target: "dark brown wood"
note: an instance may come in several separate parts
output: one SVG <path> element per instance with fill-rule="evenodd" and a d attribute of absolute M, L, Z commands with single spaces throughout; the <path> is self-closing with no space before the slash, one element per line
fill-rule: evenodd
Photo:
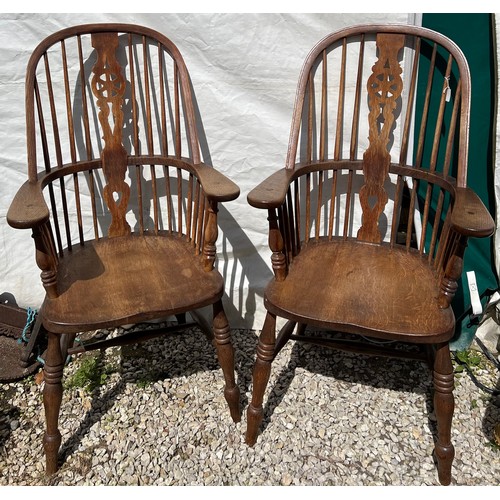
<path fill-rule="evenodd" d="M 453 234 L 451 240 L 453 244 L 449 251 L 449 256 L 447 260 L 446 266 L 441 274 L 440 293 L 438 300 L 439 306 L 443 309 L 448 309 L 453 299 L 458 288 L 458 280 L 462 274 L 463 266 L 463 257 L 465 252 L 467 241 L 465 237 L 463 236 Z"/>
<path fill-rule="evenodd" d="M 454 447 L 451 442 L 451 426 L 454 409 L 454 399 L 453 395 L 454 383 L 454 374 L 448 344 L 440 344 L 436 346 L 433 376 L 434 374 L 434 408 L 436 416 L 438 429 L 437 440 L 435 448 L 435 454 L 438 464 L 439 481 L 444 485 L 450 484 L 451 480 L 451 469 L 454 456 Z"/>
<path fill-rule="evenodd" d="M 124 236 L 130 234 L 130 227 L 126 220 L 126 215 L 130 193 L 130 187 L 125 181 L 127 165 L 127 152 L 122 143 L 123 113 L 122 108 L 126 85 L 121 66 L 116 58 L 116 51 L 118 47 L 118 33 L 101 33 L 92 35 L 92 45 L 97 51 L 97 61 L 93 68 L 92 88 L 99 111 L 99 119 L 104 135 L 105 146 L 101 154 L 102 167 L 107 183 L 104 189 L 104 198 L 112 216 L 112 221 L 108 231 L 109 237 Z M 111 109 L 112 127 L 110 121 L 110 107 Z"/>
<path fill-rule="evenodd" d="M 136 330 L 120 335 L 119 337 L 102 340 L 93 340 L 89 342 L 83 342 L 80 340 L 77 344 L 67 349 L 67 354 L 71 356 L 73 355 L 96 350 L 100 350 L 115 346 L 122 346 L 134 344 L 147 340 L 157 338 L 160 334 L 165 337 L 181 334 L 186 330 L 197 326 L 196 322 L 188 323 L 184 321 L 179 321 L 179 324 L 167 326 L 161 326 L 157 328 L 149 329 L 146 333 L 142 329 L 147 325 L 135 325 Z M 182 315 L 177 316 L 182 317 Z"/>
<path fill-rule="evenodd" d="M 264 298 L 267 309 L 279 316 L 319 327 L 368 335 L 379 338 L 424 343 L 450 339 L 454 331 L 454 317 L 450 308 L 442 309 L 437 299 L 440 289 L 434 271 L 428 265 L 427 260 L 420 257 L 417 251 L 409 252 L 397 245 L 391 251 L 389 245 L 373 245 L 350 240 L 345 241 L 338 238 L 330 242 L 325 238 L 318 243 L 311 242 L 303 247 L 291 266 L 285 279 L 272 281 L 266 289 Z"/>
<path fill-rule="evenodd" d="M 296 326 L 296 323 L 292 321 L 288 321 L 280 331 L 276 340 L 275 349 L 274 347 L 273 359 L 279 353 L 289 339 L 293 338 L 293 332 Z"/>
<path fill-rule="evenodd" d="M 253 371 L 253 382 L 252 399 L 247 410 L 247 427 L 245 440 L 248 445 L 252 446 L 256 443 L 258 431 L 263 418 L 263 408 L 262 406 L 264 395 L 271 371 L 271 364 L 274 357 L 275 348 L 276 316 L 268 312 L 265 321 L 262 331 L 259 338 L 256 355 L 256 360 Z"/>
<path fill-rule="evenodd" d="M 344 38 L 342 42 L 342 62 L 340 70 L 339 95 L 338 100 L 338 108 L 336 118 L 335 146 L 334 153 L 334 159 L 338 161 L 341 157 L 342 135 L 343 118 L 344 112 L 345 89 L 346 67 L 345 69 L 346 57 L 346 48 L 347 40 Z"/>
<path fill-rule="evenodd" d="M 495 229 L 495 224 L 488 212 L 484 208 L 482 201 L 470 188 L 460 188 L 456 189 L 455 208 L 452 213 L 451 224 L 456 232 L 468 237 L 482 237 L 491 236 Z"/>
<path fill-rule="evenodd" d="M 230 329 L 226 315 L 220 299 L 213 304 L 213 328 L 214 340 L 220 365 L 223 371 L 225 382 L 224 395 L 230 409 L 231 416 L 234 422 L 239 422 L 241 418 L 240 405 L 240 396 L 239 389 L 235 382 L 234 365 L 234 350 L 231 343 Z"/>
<path fill-rule="evenodd" d="M 360 105 L 362 84 L 362 80 L 364 56 L 364 34 L 362 33 L 361 38 L 358 62 L 356 85 L 356 90 L 353 114 L 351 134 L 350 153 L 349 158 L 352 162 L 356 157 L 356 153 L 358 133 L 360 112 Z"/>
<path fill-rule="evenodd" d="M 41 271 L 41 280 L 43 285 L 46 290 L 48 298 L 56 298 L 59 294 L 57 286 L 57 276 L 58 260 L 56 256 L 51 233 L 49 223 L 33 228 L 33 237 L 36 249 L 36 262 Z"/>
<path fill-rule="evenodd" d="M 64 362 L 61 351 L 59 335 L 49 332 L 47 352 L 44 367 L 44 381 L 43 402 L 45 411 L 46 429 L 43 440 L 43 444 L 46 456 L 46 475 L 54 474 L 58 468 L 58 453 L 61 442 L 61 434 L 58 427 L 58 420 L 63 392 L 62 381 Z"/>
<path fill-rule="evenodd" d="M 90 334 L 100 329 L 175 317 L 178 321 L 177 333 L 187 330 L 186 313 L 190 314 L 207 334 L 207 324 L 197 309 L 213 306 L 213 323 L 208 337 L 215 347 L 225 380 L 224 392 L 232 419 L 240 421 L 239 392 L 234 373 L 234 349 L 231 342 L 231 331 L 221 301 L 224 290 L 223 277 L 214 267 L 218 231 L 218 203 L 235 199 L 239 194 L 238 186 L 212 167 L 201 162 L 191 84 L 183 59 L 176 46 L 162 34 L 141 26 L 117 24 L 94 24 L 72 27 L 48 36 L 34 51 L 28 64 L 26 82 L 26 107 L 28 162 L 28 180 L 20 189 L 10 206 L 7 218 L 10 225 L 20 229 L 31 229 L 35 244 L 36 260 L 47 295 L 37 317 L 48 334 L 49 345 L 46 356 L 44 402 L 47 427 L 44 439 L 48 475 L 56 472 L 61 437 L 58 427 L 58 415 L 62 400 L 62 375 L 65 355 L 146 340 L 159 335 L 171 335 L 173 328 L 139 329 L 130 334 L 104 340 Z M 90 343 L 84 346 L 72 346 L 76 333 L 88 332 Z"/>
<path fill-rule="evenodd" d="M 319 148 L 320 152 L 319 157 L 320 161 L 324 161 L 325 157 L 326 124 L 327 120 L 327 56 L 325 52 L 323 52 L 322 57 L 322 74 L 321 97 L 321 117 L 320 140 L 320 144 Z"/>
<path fill-rule="evenodd" d="M 274 279 L 267 285 L 263 300 L 268 313 L 259 340 L 253 375 L 252 399 L 248 411 L 246 442 L 254 446 L 263 416 L 263 400 L 273 360 L 289 340 L 307 342 L 330 348 L 372 355 L 416 359 L 429 363 L 428 353 L 435 352 L 431 365 L 434 376 L 437 434 L 435 448 L 440 483 L 449 485 L 454 452 L 451 440 L 451 422 L 453 411 L 453 373 L 448 344 L 455 331 L 455 318 L 450 306 L 460 279 L 468 237 L 488 237 L 494 232 L 494 221 L 478 197 L 466 185 L 470 91 L 470 77 L 466 59 L 458 47 L 443 35 L 423 28 L 404 25 L 351 26 L 325 37 L 309 52 L 300 75 L 285 167 L 260 183 L 248 194 L 248 202 L 254 207 L 267 210 Z M 423 102 L 416 105 L 417 69 L 428 66 Z M 411 126 L 416 111 L 421 124 L 416 140 L 415 164 L 410 156 Z M 452 156 L 457 159 L 458 171 L 456 179 L 449 176 Z M 318 81 L 321 86 L 320 104 L 314 102 L 312 90 Z M 392 348 L 394 342 L 408 342 L 412 347 L 407 352 Z M 277 316 L 287 321 L 275 342 Z M 330 89 L 330 75 L 337 75 L 337 89 Z M 333 123 L 333 133 L 325 134 L 328 116 Z M 356 342 L 331 333 L 365 338 Z M 319 331 L 312 335 L 305 334 L 306 324 Z M 403 196 L 406 183 L 411 194 Z M 409 77 L 403 82 L 403 66 Z M 394 204 L 387 203 L 392 192 Z M 369 106 L 363 117 L 364 102 Z M 319 125 L 311 118 L 320 116 Z M 349 146 L 348 160 L 343 151 Z M 437 156 L 443 150 L 444 162 Z M 366 61 L 369 53 L 375 60 Z M 365 69 L 371 61 L 371 72 Z M 297 335 L 292 333 L 298 323 Z"/>
<path fill-rule="evenodd" d="M 408 162 L 408 152 L 410 137 L 410 129 L 412 121 L 414 100 L 415 96 L 415 88 L 417 80 L 419 58 L 414 56 L 411 72 L 411 76 L 409 92 L 409 96 L 406 107 L 406 111 L 402 139 L 400 155 L 400 164 L 403 165 Z M 417 38 L 416 42 L 415 51 L 418 55 L 420 51 L 421 38 Z"/>
<path fill-rule="evenodd" d="M 273 210 L 269 210 L 268 214 L 269 228 L 269 246 L 272 252 L 272 267 L 277 280 L 280 281 L 284 280 L 286 276 L 286 259 L 283 252 L 284 246 L 282 234 L 278 226 L 276 212 Z"/>
<path fill-rule="evenodd" d="M 375 343 L 364 341 L 347 340 L 343 339 L 341 340 L 324 337 L 301 335 L 290 335 L 289 339 L 308 343 L 314 345 L 342 351 L 344 352 L 359 353 L 387 358 L 396 358 L 418 360 L 423 360 L 427 361 L 427 354 L 421 350 L 417 351 L 413 351 L 388 347 L 384 345 L 379 346 Z"/>
<path fill-rule="evenodd" d="M 217 215 L 217 211 L 218 211 L 216 202 L 210 202 L 207 208 L 207 213 L 206 224 L 204 233 L 205 237 L 203 250 L 204 262 L 204 267 L 205 271 L 211 271 L 214 266 L 216 254 L 216 246 L 215 244 L 218 236 Z"/>
<path fill-rule="evenodd" d="M 382 238 L 378 226 L 378 222 L 388 200 L 388 196 L 384 188 L 384 183 L 389 172 L 390 164 L 390 154 L 387 148 L 389 138 L 395 118 L 394 113 L 397 103 L 402 91 L 401 67 L 398 61 L 398 56 L 404 44 L 404 35 L 388 34 L 377 34 L 378 60 L 372 68 L 373 72 L 369 78 L 367 84 L 370 113 L 368 117 L 369 125 L 369 146 L 363 157 L 365 183 L 359 192 L 360 202 L 362 209 L 362 225 L 357 234 L 357 238 L 364 241 L 379 243 Z M 379 121 L 383 117 L 382 127 Z"/>

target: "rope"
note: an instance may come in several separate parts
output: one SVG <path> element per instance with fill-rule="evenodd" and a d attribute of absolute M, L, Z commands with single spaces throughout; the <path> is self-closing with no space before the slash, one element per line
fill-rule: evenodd
<path fill-rule="evenodd" d="M 28 344 L 30 339 L 29 336 L 31 335 L 32 331 L 33 324 L 35 323 L 38 312 L 35 308 L 28 307 L 27 312 L 27 318 L 26 323 L 21 334 L 21 337 L 17 340 L 18 344 L 24 343 Z M 39 363 L 43 365 L 45 364 L 45 360 L 41 357 L 40 352 L 40 346 L 37 346 L 38 352 L 36 359 Z"/>
<path fill-rule="evenodd" d="M 29 330 L 31 333 L 32 326 L 36 320 L 37 310 L 30 307 L 28 307 L 27 312 L 27 320 L 20 338 L 18 340 L 19 345 L 21 342 L 29 343 L 28 332 Z"/>

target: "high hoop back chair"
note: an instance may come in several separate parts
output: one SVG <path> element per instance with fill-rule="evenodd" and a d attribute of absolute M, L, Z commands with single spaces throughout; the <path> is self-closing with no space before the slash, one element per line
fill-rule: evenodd
<path fill-rule="evenodd" d="M 62 375 L 66 355 L 144 340 L 192 325 L 185 320 L 189 312 L 200 321 L 199 308 L 213 307 L 213 329 L 208 325 L 225 378 L 225 395 L 234 421 L 240 421 L 239 390 L 235 384 L 233 351 L 228 323 L 221 300 L 224 289 L 223 278 L 214 267 L 216 252 L 218 203 L 235 199 L 239 194 L 238 187 L 215 169 L 202 162 L 197 127 L 196 109 L 188 72 L 179 50 L 168 38 L 150 28 L 119 24 L 93 24 L 68 28 L 49 36 L 35 49 L 28 64 L 26 80 L 26 102 L 28 178 L 15 197 L 8 213 L 8 222 L 12 227 L 32 230 L 36 251 L 36 260 L 47 296 L 38 314 L 48 339 L 44 370 L 44 403 L 47 427 L 43 442 L 46 455 L 46 473 L 56 472 L 61 436 L 58 427 L 58 416 L 62 399 Z M 169 318 L 161 322 L 159 331 L 132 329 L 129 335 L 73 346 L 75 334 Z"/>
<path fill-rule="evenodd" d="M 253 395 L 248 411 L 247 444 L 254 445 L 263 416 L 263 401 L 273 359 L 289 339 L 307 341 L 336 348 L 394 356 L 414 356 L 431 362 L 434 381 L 434 403 L 438 429 L 435 449 L 440 483 L 449 484 L 454 453 L 450 432 L 453 409 L 453 371 L 448 344 L 454 333 L 456 319 L 450 306 L 460 277 L 468 237 L 487 237 L 494 231 L 494 222 L 478 197 L 467 186 L 468 143 L 471 82 L 467 62 L 459 48 L 445 36 L 427 29 L 406 25 L 366 25 L 346 28 L 325 37 L 310 52 L 300 74 L 285 167 L 270 176 L 248 194 L 248 202 L 254 207 L 267 210 L 269 223 L 269 241 L 274 279 L 266 287 L 264 301 L 267 313 L 259 341 L 253 377 Z M 420 351 L 395 349 L 393 341 L 421 346 Z M 276 317 L 286 320 L 276 340 Z"/>

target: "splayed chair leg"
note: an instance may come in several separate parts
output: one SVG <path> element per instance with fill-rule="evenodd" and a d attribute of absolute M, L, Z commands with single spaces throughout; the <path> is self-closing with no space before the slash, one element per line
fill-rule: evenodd
<path fill-rule="evenodd" d="M 454 448 L 451 442 L 451 426 L 454 409 L 454 399 L 453 395 L 454 383 L 453 369 L 448 344 L 437 345 L 435 356 L 433 378 L 434 376 L 434 406 L 437 422 L 437 441 L 435 445 L 435 456 L 437 460 L 439 482 L 444 485 L 450 484 L 451 480 L 451 469 L 454 456 Z"/>
<path fill-rule="evenodd" d="M 51 475 L 57 472 L 58 467 L 57 463 L 58 453 L 61 443 L 61 435 L 58 428 L 58 421 L 63 392 L 62 381 L 64 362 L 61 350 L 60 340 L 60 336 L 48 331 L 48 344 L 44 368 L 44 376 L 45 384 L 43 394 L 43 400 L 45 412 L 46 424 L 46 430 L 43 440 L 43 444 L 46 456 L 46 475 Z"/>
<path fill-rule="evenodd" d="M 247 428 L 245 441 L 249 446 L 253 446 L 256 442 L 258 431 L 263 419 L 263 408 L 262 406 L 264 394 L 269 380 L 271 369 L 271 364 L 274 357 L 276 330 L 276 316 L 268 312 L 264 324 L 259 340 L 257 351 L 257 355 L 253 371 L 253 384 L 252 399 L 247 411 Z"/>
<path fill-rule="evenodd" d="M 220 300 L 213 305 L 214 318 L 213 323 L 214 339 L 219 362 L 223 372 L 225 380 L 224 396 L 229 406 L 231 416 L 234 422 L 238 422 L 241 420 L 240 403 L 240 392 L 235 382 L 234 363 L 234 350 L 231 342 L 230 329 L 226 315 L 223 308 L 222 301 Z"/>

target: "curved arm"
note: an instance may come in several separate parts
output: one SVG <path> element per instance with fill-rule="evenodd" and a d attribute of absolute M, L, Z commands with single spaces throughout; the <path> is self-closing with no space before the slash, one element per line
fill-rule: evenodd
<path fill-rule="evenodd" d="M 230 201 L 238 198 L 240 191 L 239 187 L 222 173 L 211 167 L 202 163 L 192 165 L 192 166 L 196 175 L 198 178 L 205 194 L 208 199 L 212 201 L 221 202 Z"/>
<path fill-rule="evenodd" d="M 469 237 L 487 237 L 492 235 L 495 230 L 495 222 L 479 197 L 469 188 L 456 188 L 456 193 L 454 205 L 451 218 L 451 225 L 454 230 L 461 235 Z"/>
<path fill-rule="evenodd" d="M 49 220 L 50 214 L 42 193 L 42 181 L 34 183 L 27 181 L 21 187 L 16 194 L 9 208 L 7 215 L 7 221 L 11 227 L 18 229 L 32 229 L 32 235 L 35 243 L 36 253 L 36 262 L 41 271 L 41 277 L 42 283 L 49 297 L 54 298 L 58 297 L 57 284 L 57 257 Z"/>
<path fill-rule="evenodd" d="M 19 229 L 26 229 L 38 227 L 45 223 L 49 220 L 49 210 L 43 196 L 41 182 L 33 183 L 27 181 L 20 188 L 14 198 L 9 208 L 7 215 L 7 221 L 10 226 Z"/>
<path fill-rule="evenodd" d="M 297 177 L 297 172 L 287 169 L 281 169 L 268 177 L 250 192 L 247 197 L 249 204 L 256 208 L 273 209 L 277 208 L 284 203 L 289 186 L 293 179 Z"/>

